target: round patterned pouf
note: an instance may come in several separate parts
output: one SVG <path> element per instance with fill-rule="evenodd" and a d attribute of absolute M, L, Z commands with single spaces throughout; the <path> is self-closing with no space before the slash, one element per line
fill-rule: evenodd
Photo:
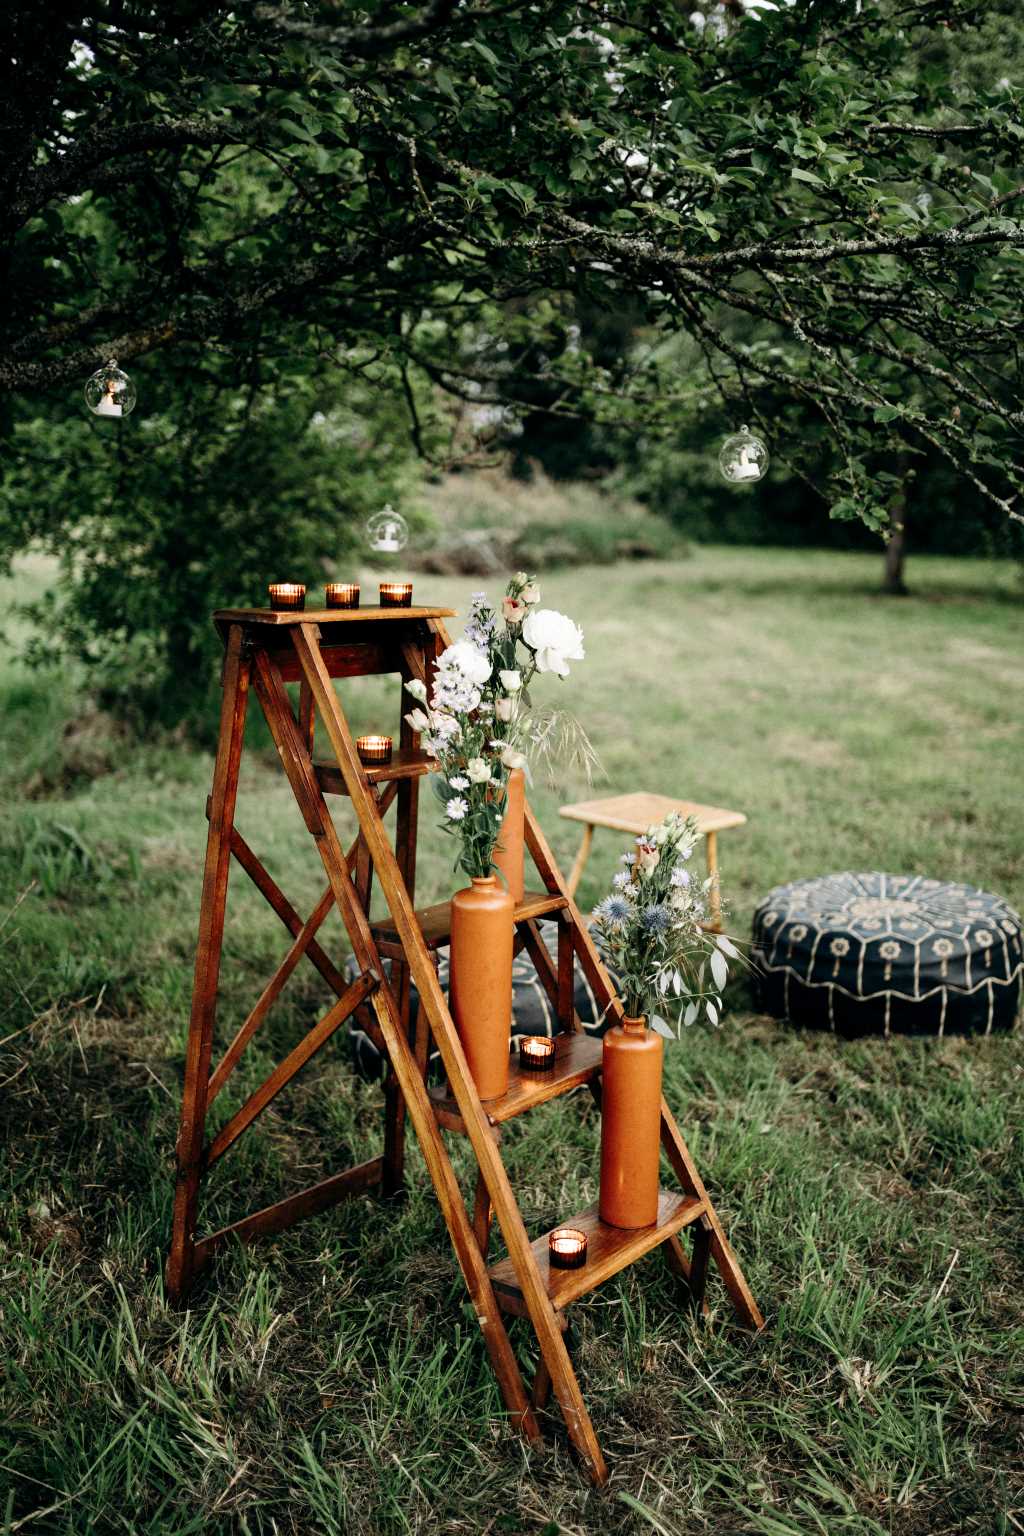
<path fill-rule="evenodd" d="M 814 1028 L 828 1028 L 847 1036 L 869 1033 L 983 1033 L 1012 1028 L 1018 1013 L 1024 969 L 1020 916 L 1000 898 L 970 886 L 914 876 L 846 872 L 800 881 L 774 889 L 754 914 L 752 959 L 763 1011 Z"/>

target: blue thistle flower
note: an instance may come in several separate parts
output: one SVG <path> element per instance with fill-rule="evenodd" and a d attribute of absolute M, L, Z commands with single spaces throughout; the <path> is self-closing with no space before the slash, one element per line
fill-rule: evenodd
<path fill-rule="evenodd" d="M 630 904 L 625 898 L 615 895 L 610 895 L 600 902 L 594 910 L 593 917 L 613 928 L 621 928 L 628 921 L 632 910 Z"/>
<path fill-rule="evenodd" d="M 646 907 L 641 915 L 641 926 L 650 934 L 661 934 L 667 932 L 672 924 L 672 914 L 670 908 L 663 904 L 659 903 Z"/>

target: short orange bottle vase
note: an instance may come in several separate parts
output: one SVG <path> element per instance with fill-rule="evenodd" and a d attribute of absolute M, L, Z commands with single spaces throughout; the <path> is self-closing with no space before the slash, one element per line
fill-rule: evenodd
<path fill-rule="evenodd" d="M 456 892 L 451 901 L 450 974 L 449 1003 L 471 1074 L 481 1099 L 491 1099 L 506 1093 L 509 1079 L 509 1052 L 511 1027 L 514 900 L 493 875 L 483 878 L 473 877 L 471 886 Z"/>
<path fill-rule="evenodd" d="M 517 905 L 524 900 L 524 829 L 525 807 L 525 775 L 523 769 L 514 769 L 509 772 L 504 816 L 492 858 L 493 863 L 504 877 L 509 892 Z"/>
<path fill-rule="evenodd" d="M 622 1228 L 639 1228 L 653 1225 L 658 1218 L 660 1122 L 663 1040 L 646 1026 L 644 1018 L 624 1017 L 621 1025 L 615 1025 L 604 1035 L 601 1102 L 602 1117 L 599 1215 L 603 1223 Z"/>

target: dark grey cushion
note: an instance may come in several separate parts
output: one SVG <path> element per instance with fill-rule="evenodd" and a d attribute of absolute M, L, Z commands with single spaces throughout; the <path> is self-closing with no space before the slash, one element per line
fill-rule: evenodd
<path fill-rule="evenodd" d="M 513 961 L 513 1035 L 550 1035 L 558 1030 L 555 1013 L 528 954 L 524 951 Z M 382 1074 L 383 1063 L 379 1052 L 363 1031 L 353 1027 L 350 1032 L 351 1049 L 356 1066 L 363 1075 L 374 1079 Z M 583 1026 L 595 1032 L 603 1028 L 592 989 L 577 964 L 575 968 L 574 1004 Z M 541 921 L 541 933 L 548 951 L 557 962 L 557 923 Z M 447 946 L 438 950 L 438 973 L 441 986 L 447 992 L 449 959 Z M 414 1020 L 418 1007 L 418 995 L 414 984 L 410 989 L 410 1013 Z M 353 979 L 358 970 L 351 957 L 346 967 L 346 979 Z M 435 1049 L 431 1057 L 432 1066 L 437 1070 L 438 1054 Z"/>

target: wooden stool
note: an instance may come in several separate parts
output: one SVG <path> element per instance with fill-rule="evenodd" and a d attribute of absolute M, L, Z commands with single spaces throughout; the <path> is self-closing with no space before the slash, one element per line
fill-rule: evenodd
<path fill-rule="evenodd" d="M 699 829 L 705 836 L 708 874 L 718 876 L 717 832 L 746 824 L 747 817 L 740 812 L 647 792 L 636 792 L 562 806 L 559 813 L 562 817 L 584 823 L 583 837 L 567 882 L 568 892 L 574 896 L 589 856 L 595 827 L 601 827 L 638 835 L 660 822 L 672 811 L 694 818 Z M 717 877 L 710 891 L 711 931 L 721 932 L 721 904 Z"/>

